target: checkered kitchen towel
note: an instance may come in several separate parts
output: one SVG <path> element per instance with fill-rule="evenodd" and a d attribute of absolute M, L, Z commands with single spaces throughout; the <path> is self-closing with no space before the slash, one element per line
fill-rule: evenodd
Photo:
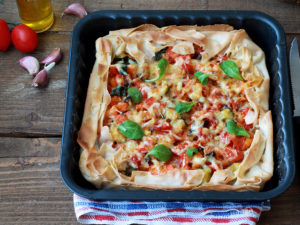
<path fill-rule="evenodd" d="M 195 225 L 228 224 L 247 224 L 254 225 L 258 222 L 261 212 L 270 210 L 270 201 L 262 202 L 186 202 L 143 202 L 115 201 L 101 201 L 97 202 L 85 199 L 74 194 L 74 204 L 75 212 L 78 222 L 85 224 L 97 224 L 120 225 L 135 224 L 158 225 Z"/>

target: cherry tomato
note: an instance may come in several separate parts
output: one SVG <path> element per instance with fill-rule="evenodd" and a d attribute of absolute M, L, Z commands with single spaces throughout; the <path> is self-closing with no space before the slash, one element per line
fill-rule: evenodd
<path fill-rule="evenodd" d="M 0 51 L 6 51 L 8 48 L 10 44 L 11 39 L 10 34 L 9 28 L 6 22 L 5 21 L 0 19 L 0 35 L 1 33 L 0 38 Z"/>
<path fill-rule="evenodd" d="M 15 26 L 11 34 L 12 41 L 16 49 L 17 49 L 22 52 L 29 53 L 27 52 L 32 52 L 37 47 L 38 41 L 38 37 L 34 30 L 33 30 L 29 27 L 23 24 L 21 24 L 16 26 Z"/>

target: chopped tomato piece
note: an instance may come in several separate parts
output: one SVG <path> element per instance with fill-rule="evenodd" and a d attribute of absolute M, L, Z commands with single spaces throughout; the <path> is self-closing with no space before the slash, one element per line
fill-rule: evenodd
<path fill-rule="evenodd" d="M 194 57 L 200 56 L 203 51 L 204 51 L 202 46 L 199 46 L 194 44 L 194 50 L 195 54 L 194 52 Z"/>
<path fill-rule="evenodd" d="M 168 164 L 166 165 L 165 166 L 167 171 L 175 169 L 174 168 L 174 166 L 169 164 Z"/>
<path fill-rule="evenodd" d="M 191 158 L 186 155 L 188 154 L 183 154 L 181 165 L 181 168 L 187 169 L 191 169 L 190 165 L 191 159 Z"/>
<path fill-rule="evenodd" d="M 215 167 L 210 161 L 206 161 L 205 164 L 209 167 L 211 168 L 212 172 L 215 172 L 218 168 Z"/>
<path fill-rule="evenodd" d="M 140 78 L 137 78 L 133 79 L 132 83 L 136 88 L 140 88 L 141 85 L 140 85 L 142 81 L 141 80 Z"/>
<path fill-rule="evenodd" d="M 219 151 L 217 152 L 220 153 L 224 158 L 225 159 L 233 163 L 236 162 L 240 162 L 242 161 L 244 157 L 244 153 L 241 151 L 234 149 L 230 148 L 226 148 Z"/>
<path fill-rule="evenodd" d="M 160 104 L 162 107 L 166 107 L 168 103 L 166 102 L 160 102 Z"/>
<path fill-rule="evenodd" d="M 111 89 L 117 86 L 117 83 L 115 77 L 109 77 L 109 81 L 108 79 L 110 89 Z"/>
<path fill-rule="evenodd" d="M 241 110 L 240 111 L 243 116 L 244 117 L 245 117 L 250 109 L 248 108 L 250 107 L 245 107 L 247 108 L 244 108 Z"/>
<path fill-rule="evenodd" d="M 156 131 L 170 130 L 172 129 L 172 125 L 169 123 L 165 121 L 161 122 L 160 123 L 153 126 L 152 129 Z"/>
<path fill-rule="evenodd" d="M 209 94 L 209 88 L 205 86 L 205 87 L 202 88 L 202 93 L 203 97 L 207 97 Z"/>
<path fill-rule="evenodd" d="M 128 66 L 127 71 L 130 77 L 130 78 L 134 78 L 136 76 L 137 68 L 136 66 Z"/>
<path fill-rule="evenodd" d="M 144 146 L 142 146 L 136 149 L 136 150 L 140 152 L 144 152 L 144 153 L 148 152 L 148 149 Z"/>
<path fill-rule="evenodd" d="M 128 111 L 129 110 L 129 106 L 128 103 L 124 102 L 121 102 L 116 105 L 115 106 L 119 111 L 124 112 Z"/>
<path fill-rule="evenodd" d="M 252 142 L 252 138 L 242 137 L 244 136 L 238 136 L 231 134 L 227 132 L 223 132 L 225 133 L 222 133 L 220 137 L 221 137 L 221 141 L 228 147 L 241 151 L 245 150 L 250 146 Z"/>
<path fill-rule="evenodd" d="M 211 98 L 214 99 L 222 99 L 220 98 L 224 96 L 221 91 L 220 89 L 216 88 L 214 88 L 210 95 Z"/>
<path fill-rule="evenodd" d="M 121 115 L 116 115 L 115 119 L 118 124 L 125 122 L 127 119 L 128 121 L 128 119 L 127 115 L 123 115 L 119 114 Z"/>
<path fill-rule="evenodd" d="M 161 173 L 159 169 L 153 166 L 152 165 L 149 169 L 149 172 L 153 175 L 159 175 Z"/>
<path fill-rule="evenodd" d="M 109 69 L 109 77 L 113 77 L 117 75 L 118 73 L 119 75 L 119 73 L 118 69 L 114 66 L 111 66 Z"/>
<path fill-rule="evenodd" d="M 243 104 L 247 101 L 245 97 L 239 97 L 236 101 L 232 100 L 230 100 L 228 104 L 230 107 L 231 108 L 236 111 L 243 105 L 241 104 Z"/>
<path fill-rule="evenodd" d="M 147 99 L 148 98 L 148 94 L 145 89 L 146 88 L 142 88 L 141 91 L 143 98 L 143 99 Z"/>
<path fill-rule="evenodd" d="M 117 74 L 115 78 L 117 85 L 121 85 L 124 84 L 125 81 L 124 80 L 123 76 L 119 74 Z"/>
<path fill-rule="evenodd" d="M 131 161 L 139 167 L 141 163 L 141 159 L 136 155 L 134 155 L 131 157 Z"/>
<path fill-rule="evenodd" d="M 109 72 L 109 77 L 108 81 L 111 88 L 112 86 L 112 88 L 118 86 L 116 85 L 121 85 L 125 82 L 123 76 L 119 74 L 118 69 L 114 67 L 110 67 Z"/>
<path fill-rule="evenodd" d="M 168 47 L 167 51 L 166 52 L 166 57 L 169 63 L 173 64 L 174 62 L 175 64 L 175 59 L 178 55 L 178 54 L 172 51 L 173 47 Z"/>
<path fill-rule="evenodd" d="M 219 55 L 215 56 L 215 59 L 221 63 L 222 62 L 227 60 L 228 58 L 227 53 L 223 54 L 225 55 Z"/>
<path fill-rule="evenodd" d="M 136 105 L 136 110 L 139 111 L 144 109 L 145 110 L 149 109 L 147 108 L 149 107 L 153 104 L 155 100 L 154 97 L 152 97 L 147 99 L 146 99 L 141 102 L 140 104 Z"/>
<path fill-rule="evenodd" d="M 181 64 L 181 68 L 187 73 L 189 74 L 193 74 L 194 72 L 194 68 L 192 64 L 191 63 L 191 56 L 189 55 L 185 55 L 183 56 L 179 56 L 175 58 L 175 61 L 179 60 L 180 58 L 183 59 L 184 62 Z"/>
<path fill-rule="evenodd" d="M 111 101 L 109 105 L 110 106 L 116 105 L 117 104 L 122 101 L 121 97 L 116 96 L 112 96 L 114 97 L 111 97 Z"/>

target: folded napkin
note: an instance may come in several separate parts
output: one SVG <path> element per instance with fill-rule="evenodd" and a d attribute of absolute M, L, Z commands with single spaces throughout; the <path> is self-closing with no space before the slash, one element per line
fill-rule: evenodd
<path fill-rule="evenodd" d="M 161 202 L 163 201 L 153 202 L 109 201 L 92 201 L 78 196 L 74 194 L 74 206 L 76 217 L 79 223 L 86 224 L 128 225 L 133 224 L 160 225 L 190 225 L 195 224 L 199 225 L 222 224 L 247 224 L 254 225 L 258 222 L 261 212 L 270 210 L 270 201 L 258 202 Z"/>

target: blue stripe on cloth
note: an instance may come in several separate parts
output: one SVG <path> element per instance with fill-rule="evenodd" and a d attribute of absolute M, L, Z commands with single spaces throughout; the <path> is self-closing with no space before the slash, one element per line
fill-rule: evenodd
<path fill-rule="evenodd" d="M 183 202 L 167 202 L 165 206 L 167 209 L 178 208 L 185 208 L 185 203 Z"/>
<path fill-rule="evenodd" d="M 144 209 L 148 209 L 148 204 L 144 203 L 137 203 L 133 204 L 128 204 L 127 207 L 128 210 Z"/>
<path fill-rule="evenodd" d="M 127 210 L 150 209 L 155 209 L 164 208 L 168 209 L 177 208 L 199 209 L 204 208 L 222 208 L 227 209 L 225 208 L 250 207 L 260 207 L 264 206 L 269 207 L 271 202 L 214 202 L 144 202 L 140 203 L 122 202 L 109 202 L 105 203 L 101 202 L 79 201 L 74 202 L 75 207 L 85 206 L 86 207 L 96 207 L 108 209 L 120 209 Z"/>

